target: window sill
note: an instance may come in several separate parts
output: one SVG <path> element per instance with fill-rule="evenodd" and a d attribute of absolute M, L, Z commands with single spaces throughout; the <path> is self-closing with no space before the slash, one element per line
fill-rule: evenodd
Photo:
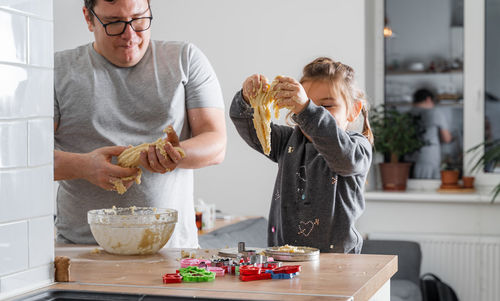
<path fill-rule="evenodd" d="M 491 189 L 479 189 L 474 192 L 462 193 L 442 193 L 435 190 L 417 190 L 407 189 L 406 191 L 398 192 L 383 191 L 379 190 L 365 192 L 365 198 L 367 202 L 409 202 L 432 203 L 440 202 L 441 203 L 451 203 L 474 204 L 490 204 L 492 195 L 490 193 Z M 496 205 L 500 204 L 500 200 L 498 200 L 492 204 Z"/>

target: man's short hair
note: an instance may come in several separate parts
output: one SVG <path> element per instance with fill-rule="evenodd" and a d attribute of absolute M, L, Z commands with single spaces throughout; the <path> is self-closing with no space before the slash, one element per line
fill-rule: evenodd
<path fill-rule="evenodd" d="M 99 0 L 84 0 L 84 4 L 87 9 L 91 9 L 93 10 L 96 4 L 96 2 Z M 104 1 L 109 2 L 113 2 L 116 0 L 102 0 Z M 150 3 L 150 0 L 147 0 L 148 3 Z"/>
<path fill-rule="evenodd" d="M 87 9 L 89 9 L 93 10 L 98 0 L 84 0 L 84 4 Z M 117 0 L 101 0 L 104 1 L 109 2 L 113 2 Z M 90 15 L 92 22 L 94 17 L 91 13 Z M 150 0 L 147 0 L 148 4 L 150 3 Z"/>
<path fill-rule="evenodd" d="M 416 91 L 413 95 L 413 103 L 420 103 L 424 101 L 425 101 L 429 96 L 434 103 L 434 94 L 428 89 L 423 88 L 425 89 L 420 89 Z"/>
<path fill-rule="evenodd" d="M 91 9 L 93 10 L 96 4 L 96 2 L 99 0 L 84 0 L 84 4 L 87 9 Z M 116 0 L 103 0 L 109 2 L 113 2 Z"/>

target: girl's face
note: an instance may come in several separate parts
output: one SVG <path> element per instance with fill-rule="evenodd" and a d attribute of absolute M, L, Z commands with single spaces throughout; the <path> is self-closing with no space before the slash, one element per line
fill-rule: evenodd
<path fill-rule="evenodd" d="M 334 95 L 331 87 L 331 83 L 327 81 L 307 81 L 302 84 L 308 96 L 315 104 L 319 106 L 323 106 L 335 119 L 338 126 L 344 130 L 346 129 L 349 122 L 352 121 L 348 113 L 347 105 L 345 100 L 339 96 Z"/>

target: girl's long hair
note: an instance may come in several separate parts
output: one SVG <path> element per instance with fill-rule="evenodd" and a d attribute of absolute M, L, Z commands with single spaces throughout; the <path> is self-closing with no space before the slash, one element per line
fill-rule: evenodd
<path fill-rule="evenodd" d="M 370 142 L 373 146 L 373 134 L 369 123 L 368 112 L 368 103 L 365 94 L 357 85 L 354 79 L 355 72 L 351 67 L 340 62 L 336 62 L 329 58 L 325 57 L 319 57 L 305 66 L 303 69 L 303 75 L 299 82 L 302 84 L 309 81 L 326 81 L 331 83 L 332 90 L 332 94 L 341 96 L 346 102 L 347 110 L 347 114 L 351 113 L 354 107 L 355 102 L 360 101 L 362 104 L 362 112 L 364 120 L 362 133 Z"/>

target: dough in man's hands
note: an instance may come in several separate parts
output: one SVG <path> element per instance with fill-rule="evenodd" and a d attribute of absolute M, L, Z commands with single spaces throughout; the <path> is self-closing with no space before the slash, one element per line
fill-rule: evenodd
<path fill-rule="evenodd" d="M 164 148 L 167 143 L 175 145 L 179 145 L 178 137 L 174 131 L 172 126 L 169 126 L 163 130 L 167 134 L 167 138 L 158 138 L 155 142 L 149 143 L 144 143 L 140 145 L 129 148 L 122 152 L 118 157 L 118 165 L 122 167 L 131 168 L 140 167 L 140 155 L 142 151 L 148 151 L 149 146 L 153 146 L 160 151 L 161 154 L 167 159 L 167 154 Z M 136 176 L 125 177 L 120 179 L 114 180 L 113 183 L 117 192 L 120 194 L 126 193 L 127 189 L 122 182 L 126 181 L 134 180 L 137 184 L 141 183 L 142 170 L 140 168 Z M 173 146 L 180 154 L 183 159 L 186 155 L 185 152 L 182 148 L 178 146 Z"/>

